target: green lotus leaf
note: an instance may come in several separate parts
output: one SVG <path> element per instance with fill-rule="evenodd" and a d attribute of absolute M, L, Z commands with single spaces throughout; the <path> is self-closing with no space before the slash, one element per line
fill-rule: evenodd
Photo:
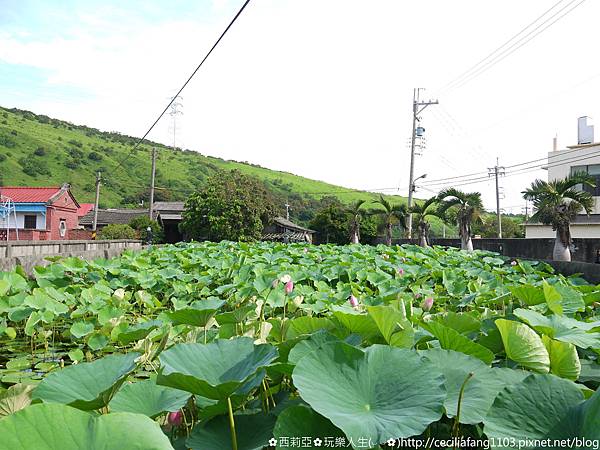
<path fill-rule="evenodd" d="M 150 379 L 133 383 L 127 383 L 122 386 L 109 403 L 110 408 L 112 412 L 128 412 L 142 414 L 154 418 L 164 412 L 170 412 L 179 410 L 184 406 L 191 395 L 190 393 L 176 389 L 157 385 L 155 380 Z"/>
<path fill-rule="evenodd" d="M 307 339 L 302 340 L 295 345 L 290 351 L 288 357 L 288 362 L 292 364 L 297 364 L 300 359 L 318 348 L 327 343 L 338 341 L 340 340 L 331 334 L 324 330 L 320 330 L 313 334 Z"/>
<path fill-rule="evenodd" d="M 367 338 L 380 334 L 379 328 L 371 316 L 354 310 L 350 308 L 335 306 L 334 304 L 333 309 L 333 315 L 338 322 L 351 333 L 355 333 Z"/>
<path fill-rule="evenodd" d="M 499 319 L 494 322 L 501 334 L 507 357 L 522 366 L 537 372 L 545 373 L 549 372 L 550 366 L 550 356 L 538 334 L 526 325 L 521 323 L 504 319 Z"/>
<path fill-rule="evenodd" d="M 423 327 L 437 338 L 440 344 L 443 349 L 452 350 L 476 357 L 487 364 L 491 364 L 494 358 L 494 354 L 487 348 L 473 341 L 451 328 L 445 326 L 433 320 L 423 324 Z"/>
<path fill-rule="evenodd" d="M 550 356 L 550 372 L 560 377 L 569 379 L 574 381 L 577 380 L 581 371 L 581 364 L 577 352 L 576 347 L 572 344 L 554 340 L 545 335 L 541 338 Z"/>
<path fill-rule="evenodd" d="M 578 311 L 583 311 L 585 308 L 585 303 L 581 293 L 571 288 L 557 284 L 555 285 L 551 285 L 544 281 L 543 287 L 544 295 L 549 308 L 555 313 L 559 315 L 568 314 L 566 315 L 573 314 Z"/>
<path fill-rule="evenodd" d="M 205 327 L 210 320 L 214 317 L 216 313 L 225 303 L 225 301 L 214 298 L 194 302 L 190 307 L 165 313 L 170 318 L 174 325 L 184 324 L 194 326 Z"/>
<path fill-rule="evenodd" d="M 278 440 L 277 450 L 282 450 L 293 448 L 290 438 L 299 438 L 301 444 L 308 443 L 301 448 L 321 448 L 326 446 L 325 439 L 330 438 L 334 443 L 336 437 L 345 439 L 345 434 L 329 420 L 308 407 L 303 405 L 289 406 L 279 414 L 277 421 L 273 430 L 273 436 Z M 318 439 L 316 446 L 314 439 Z"/>
<path fill-rule="evenodd" d="M 96 416 L 65 405 L 55 404 L 35 404 L 0 420 L 0 450 L 81 450 L 85 449 L 122 450 L 173 450 L 168 438 L 154 421 L 142 415 L 127 413 L 119 413 Z"/>
<path fill-rule="evenodd" d="M 69 366 L 61 370 L 48 374 L 37 387 L 33 393 L 32 398 L 41 400 L 50 403 L 63 403 L 84 410 L 98 409 L 106 405 L 110 400 L 112 396 L 125 379 L 136 367 L 136 359 L 140 356 L 139 352 L 120 355 L 110 355 L 88 363 L 82 363 Z"/>
<path fill-rule="evenodd" d="M 446 396 L 443 375 L 430 363 L 414 351 L 387 346 L 374 345 L 363 351 L 344 343 L 329 343 L 301 358 L 293 372 L 293 381 L 301 396 L 314 410 L 328 419 L 356 442 L 360 438 L 371 439 L 373 443 L 381 443 L 393 437 L 405 437 L 420 434 L 431 423 L 439 419 L 443 412 L 443 403 Z"/>
<path fill-rule="evenodd" d="M 544 303 L 546 300 L 544 294 L 544 290 L 540 287 L 529 285 L 521 285 L 517 286 L 508 286 L 509 291 L 516 297 L 528 306 L 532 306 Z"/>
<path fill-rule="evenodd" d="M 444 402 L 447 417 L 455 417 L 457 413 L 459 393 L 469 374 L 474 375 L 466 382 L 461 405 L 460 423 L 475 424 L 482 422 L 493 403 L 497 395 L 505 386 L 517 383 L 530 374 L 526 371 L 507 368 L 491 368 L 478 359 L 474 357 L 450 350 L 432 349 L 421 352 L 422 356 L 433 363 L 437 369 L 444 373 L 447 396 Z"/>
<path fill-rule="evenodd" d="M 480 331 L 481 327 L 481 321 L 476 318 L 470 313 L 458 313 L 450 311 L 431 316 L 429 317 L 445 326 L 453 329 L 461 334 L 467 334 Z"/>
<path fill-rule="evenodd" d="M 512 448 L 533 449 L 533 441 L 526 440 L 544 439 L 569 412 L 571 408 L 583 401 L 583 395 L 575 383 L 549 374 L 532 374 L 519 383 L 507 386 L 496 398 L 484 421 L 484 431 L 496 448 Z"/>
<path fill-rule="evenodd" d="M 254 345 L 253 339 L 244 337 L 230 340 L 220 340 L 207 344 L 178 344 L 162 352 L 159 358 L 162 366 L 158 374 L 157 384 L 168 386 L 213 399 L 223 399 L 233 394 L 243 383 L 254 375 L 259 369 L 272 363 L 278 356 L 277 349 L 268 344 Z"/>
<path fill-rule="evenodd" d="M 335 327 L 331 320 L 323 317 L 301 316 L 302 317 L 294 318 L 287 322 L 286 327 L 286 339 L 292 339 L 302 335 L 311 334 L 321 329 L 330 330 Z"/>
<path fill-rule="evenodd" d="M 369 315 L 378 327 L 379 331 L 387 343 L 395 346 L 409 348 L 414 342 L 414 330 L 410 322 L 406 320 L 405 315 L 401 313 L 396 309 L 390 306 L 371 306 L 367 308 Z"/>
<path fill-rule="evenodd" d="M 249 415 L 242 414 L 234 416 L 238 450 L 261 450 L 268 447 L 268 441 L 273 435 L 273 429 L 276 420 L 275 416 L 267 414 L 260 413 Z M 193 430 L 190 436 L 187 440 L 186 445 L 193 450 L 222 450 L 232 448 L 230 428 L 229 421 L 227 416 L 220 416 L 211 420 L 203 426 L 197 425 Z"/>
<path fill-rule="evenodd" d="M 93 323 L 79 321 L 81 322 L 75 322 L 70 328 L 70 333 L 76 338 L 80 338 L 89 334 L 93 332 L 95 328 Z"/>
<path fill-rule="evenodd" d="M 35 386 L 24 384 L 17 384 L 12 386 L 11 386 L 5 391 L 0 393 L 0 418 L 14 413 L 26 407 L 31 404 L 31 394 Z"/>
<path fill-rule="evenodd" d="M 152 320 L 128 326 L 125 330 L 121 332 L 117 335 L 117 339 L 122 345 L 126 345 L 133 342 L 143 339 L 149 335 L 152 331 L 162 325 L 162 322 L 159 320 Z"/>

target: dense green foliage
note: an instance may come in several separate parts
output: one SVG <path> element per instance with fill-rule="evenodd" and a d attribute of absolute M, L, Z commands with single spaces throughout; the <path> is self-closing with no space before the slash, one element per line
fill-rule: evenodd
<path fill-rule="evenodd" d="M 162 243 L 164 240 L 164 233 L 159 223 L 155 220 L 150 219 L 150 217 L 145 215 L 136 217 L 130 221 L 129 226 L 136 231 L 137 238 L 144 242 L 148 242 L 148 232 L 147 230 L 150 226 L 152 233 L 152 243 Z"/>
<path fill-rule="evenodd" d="M 37 269 L 30 280 L 20 270 L 0 274 L 0 382 L 0 437 L 0 449 L 62 448 L 229 449 L 235 435 L 238 449 L 264 449 L 273 437 L 278 449 L 293 448 L 291 438 L 307 437 L 311 449 L 339 439 L 358 448 L 391 448 L 392 439 L 414 436 L 418 439 L 459 437 L 488 440 L 492 448 L 535 448 L 527 439 L 600 438 L 600 327 L 600 288 L 576 277 L 565 278 L 543 263 L 510 260 L 489 252 L 407 246 L 322 246 L 209 242 L 156 248 L 110 260 L 87 262 L 71 257 Z M 593 448 L 589 442 L 571 448 Z M 48 435 L 34 430 L 53 430 Z"/>
<path fill-rule="evenodd" d="M 104 240 L 119 239 L 138 239 L 138 233 L 130 225 L 124 224 L 109 224 L 101 229 L 98 233 L 98 239 Z"/>
<path fill-rule="evenodd" d="M 221 241 L 222 240 L 234 240 L 245 241 L 258 240 L 262 236 L 264 226 L 268 224 L 275 215 L 277 210 L 273 196 L 257 178 L 245 175 L 238 171 L 221 172 L 211 177 L 197 193 L 191 195 L 186 202 L 180 226 L 180 230 L 188 239 Z"/>

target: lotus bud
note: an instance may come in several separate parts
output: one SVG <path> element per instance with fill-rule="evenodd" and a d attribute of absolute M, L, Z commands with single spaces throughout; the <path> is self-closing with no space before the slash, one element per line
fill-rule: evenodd
<path fill-rule="evenodd" d="M 511 266 L 516 266 L 518 264 L 517 261 L 511 261 Z"/>
<path fill-rule="evenodd" d="M 358 300 L 354 295 L 350 295 L 348 301 L 352 307 L 356 307 L 359 305 L 359 301 Z"/>
<path fill-rule="evenodd" d="M 404 257 L 402 257 L 401 260 L 404 264 L 406 262 L 406 258 Z"/>
<path fill-rule="evenodd" d="M 416 293 L 414 297 L 416 298 L 414 299 L 420 299 L 422 296 L 422 294 L 418 293 Z"/>
<path fill-rule="evenodd" d="M 308 248 L 304 248 L 303 252 L 304 250 L 304 253 L 308 253 Z"/>
<path fill-rule="evenodd" d="M 291 294 L 294 288 L 294 284 L 293 281 L 289 280 L 285 285 L 285 293 L 287 294 Z"/>
<path fill-rule="evenodd" d="M 278 279 L 274 279 L 272 283 L 272 287 L 273 289 L 277 288 L 277 285 L 278 287 L 280 281 Z"/>
<path fill-rule="evenodd" d="M 431 297 L 428 297 L 424 299 L 421 305 L 422 310 L 426 312 L 430 311 L 433 305 L 434 301 L 435 300 Z"/>
<path fill-rule="evenodd" d="M 183 420 L 183 415 L 181 411 L 180 410 L 178 411 L 169 413 L 167 419 L 169 424 L 175 427 L 179 427 L 181 424 Z"/>
<path fill-rule="evenodd" d="M 404 275 L 405 272 L 403 268 L 402 269 L 401 267 L 397 269 L 398 276 L 399 274 L 400 276 Z"/>
<path fill-rule="evenodd" d="M 385 254 L 383 254 L 382 257 L 383 259 L 388 260 L 389 260 L 389 255 Z"/>
<path fill-rule="evenodd" d="M 288 274 L 284 274 L 286 275 L 282 275 L 279 280 L 283 283 L 289 283 L 287 282 L 291 281 L 291 276 Z"/>

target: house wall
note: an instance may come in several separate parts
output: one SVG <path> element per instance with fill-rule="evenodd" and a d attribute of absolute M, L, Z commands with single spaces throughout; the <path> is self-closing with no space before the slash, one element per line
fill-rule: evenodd
<path fill-rule="evenodd" d="M 571 234 L 573 238 L 600 238 L 600 224 L 571 224 Z M 556 233 L 551 226 L 537 225 L 526 225 L 525 230 L 526 233 L 525 238 L 555 238 Z"/>
<path fill-rule="evenodd" d="M 18 229 L 24 229 L 24 219 L 25 215 L 36 215 L 36 230 L 46 230 L 46 223 L 45 216 L 42 212 L 28 211 L 16 211 L 16 221 Z M 12 231 L 15 227 L 15 221 L 14 216 L 12 213 L 9 218 L 4 220 L 0 219 L 0 228 L 6 228 L 8 221 L 8 225 Z"/>
<path fill-rule="evenodd" d="M 49 239 L 54 240 L 65 240 L 69 238 L 68 230 L 77 229 L 78 227 L 79 220 L 77 212 L 78 210 L 77 206 L 69 194 L 65 190 L 59 198 L 55 199 L 53 203 L 47 207 L 47 222 L 46 220 L 47 229 L 50 233 Z M 60 222 L 64 220 L 67 228 L 64 236 L 60 236 Z"/>

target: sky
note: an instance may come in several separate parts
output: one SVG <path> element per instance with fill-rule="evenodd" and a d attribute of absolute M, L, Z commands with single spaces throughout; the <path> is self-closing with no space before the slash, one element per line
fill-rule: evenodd
<path fill-rule="evenodd" d="M 497 159 L 509 175 L 500 179 L 504 211 L 519 214 L 525 205 L 520 192 L 536 178 L 546 179 L 547 172 L 541 169 L 515 175 L 509 166 L 546 157 L 556 135 L 560 149 L 577 143 L 577 117 L 585 115 L 600 118 L 600 54 L 597 49 L 598 0 L 561 0 L 543 19 L 575 9 L 489 68 L 448 85 L 553 6 L 558 0 L 502 1 L 448 0 L 253 0 L 182 94 L 182 115 L 177 117 L 176 146 L 223 158 L 250 162 L 347 187 L 407 195 L 408 187 L 413 88 L 425 88 L 420 98 L 440 101 L 421 112 L 421 125 L 425 128 L 426 146 L 415 159 L 415 176 L 428 175 L 417 182 L 417 196 L 423 199 L 452 184 L 463 191 L 481 191 L 486 208 L 495 209 L 495 187 L 492 179 L 481 181 Z M 95 128 L 142 136 L 242 5 L 242 0 L 155 1 L 75 0 L 0 0 L 0 106 L 20 108 Z M 148 137 L 172 145 L 174 124 L 167 114 Z M 439 180 L 474 173 L 472 177 Z"/>

